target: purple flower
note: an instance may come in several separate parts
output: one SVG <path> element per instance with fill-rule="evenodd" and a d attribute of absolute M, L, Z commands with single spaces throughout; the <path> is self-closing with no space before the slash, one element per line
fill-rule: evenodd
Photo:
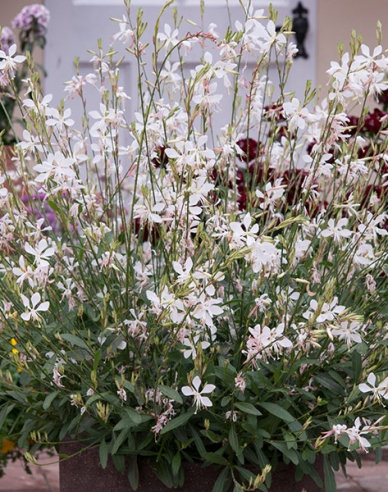
<path fill-rule="evenodd" d="M 1 48 L 4 52 L 8 54 L 9 47 L 15 43 L 14 35 L 12 30 L 8 27 L 3 27 L 1 33 Z"/>
<path fill-rule="evenodd" d="M 15 17 L 12 23 L 12 28 L 18 28 L 24 31 L 32 30 L 33 28 L 37 30 L 38 34 L 44 35 L 50 19 L 50 15 L 49 11 L 45 6 L 38 4 L 33 4 L 23 8 L 19 14 Z"/>

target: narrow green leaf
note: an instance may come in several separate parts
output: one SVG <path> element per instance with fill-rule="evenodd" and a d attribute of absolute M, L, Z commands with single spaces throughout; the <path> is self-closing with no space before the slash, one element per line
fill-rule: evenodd
<path fill-rule="evenodd" d="M 85 341 L 78 337 L 78 336 L 67 333 L 60 335 L 61 339 L 62 339 L 72 344 L 90 351 L 90 349 L 88 346 Z"/>
<path fill-rule="evenodd" d="M 241 411 L 245 413 L 257 416 L 261 416 L 262 414 L 255 406 L 249 403 L 245 402 L 237 402 L 236 404 L 235 402 L 235 407 L 239 409 Z"/>
<path fill-rule="evenodd" d="M 100 360 L 101 359 L 102 351 L 103 350 L 99 349 L 95 352 L 93 362 L 93 370 L 96 371 L 97 371 Z"/>
<path fill-rule="evenodd" d="M 292 422 L 297 419 L 293 416 L 286 410 L 280 406 L 280 405 L 268 402 L 263 402 L 258 404 L 260 406 L 269 412 L 270 414 L 275 416 L 279 418 L 285 422 Z"/>
<path fill-rule="evenodd" d="M 125 379 L 124 385 L 123 383 L 124 388 L 128 390 L 133 394 L 134 394 L 135 390 L 134 386 L 133 385 L 133 384 L 126 380 Z"/>
<path fill-rule="evenodd" d="M 130 431 L 130 429 L 126 428 L 122 430 L 118 436 L 115 441 L 111 452 L 112 456 L 116 454 L 118 450 L 125 440 Z"/>
<path fill-rule="evenodd" d="M 54 392 L 47 395 L 43 403 L 43 409 L 46 410 L 49 408 L 52 402 L 59 393 L 59 391 L 54 391 Z"/>
<path fill-rule="evenodd" d="M 230 471 L 228 468 L 224 468 L 218 477 L 212 490 L 212 492 L 227 492 L 229 489 L 231 480 Z"/>
<path fill-rule="evenodd" d="M 117 423 L 113 429 L 115 431 L 119 431 L 123 429 L 128 428 L 135 427 L 137 424 L 133 422 L 133 421 L 131 418 L 127 417 L 125 417 Z"/>
<path fill-rule="evenodd" d="M 173 479 L 170 466 L 167 464 L 165 460 L 159 460 L 154 463 L 154 470 L 156 475 L 168 488 L 172 488 L 173 486 Z"/>
<path fill-rule="evenodd" d="M 1 429 L 7 416 L 12 410 L 15 406 L 15 404 L 11 404 L 9 405 L 4 405 L 0 413 L 0 429 Z"/>
<path fill-rule="evenodd" d="M 125 410 L 127 413 L 130 419 L 132 419 L 134 423 L 138 425 L 142 423 L 142 417 L 137 411 L 130 407 L 126 407 Z"/>
<path fill-rule="evenodd" d="M 58 207 L 56 203 L 52 200 L 48 200 L 48 203 L 50 207 L 54 212 L 58 212 Z"/>
<path fill-rule="evenodd" d="M 239 453 L 239 446 L 238 437 L 234 426 L 232 426 L 229 431 L 229 437 L 228 435 L 229 441 L 229 442 L 234 452 L 237 454 Z"/>
<path fill-rule="evenodd" d="M 277 449 L 294 464 L 298 466 L 299 460 L 298 452 L 297 454 L 293 449 L 288 449 L 287 444 L 283 442 L 271 442 L 271 445 Z"/>
<path fill-rule="evenodd" d="M 105 469 L 107 465 L 108 457 L 108 448 L 106 443 L 105 438 L 103 438 L 100 444 L 99 448 L 99 452 L 100 462 L 103 469 Z"/>
<path fill-rule="evenodd" d="M 314 379 L 322 386 L 328 389 L 333 393 L 336 395 L 345 395 L 345 393 L 343 387 L 335 381 L 334 381 L 330 375 L 326 373 L 321 373 L 323 374 L 318 374 L 314 376 Z"/>
<path fill-rule="evenodd" d="M 332 468 L 329 461 L 329 456 L 325 455 L 324 456 L 324 473 L 325 491 L 328 492 L 337 492 L 335 476 Z"/>
<path fill-rule="evenodd" d="M 161 430 L 160 435 L 162 435 L 166 433 L 187 423 L 193 415 L 194 414 L 194 410 L 195 409 L 191 408 L 186 413 L 182 414 L 175 418 L 169 421 L 165 427 Z"/>
<path fill-rule="evenodd" d="M 228 405 L 231 400 L 231 397 L 230 396 L 226 396 L 222 398 L 221 402 L 221 406 L 224 407 Z"/>
<path fill-rule="evenodd" d="M 209 453 L 204 453 L 203 458 L 207 461 L 211 463 L 213 463 L 225 466 L 229 466 L 229 464 L 227 460 L 224 457 L 217 453 L 211 453 L 207 452 Z"/>
<path fill-rule="evenodd" d="M 147 434 L 144 439 L 137 447 L 137 449 L 140 451 L 146 448 L 154 439 L 154 437 L 152 433 Z M 143 452 L 142 454 L 144 454 Z"/>
<path fill-rule="evenodd" d="M 378 447 L 374 449 L 375 453 L 375 462 L 377 465 L 381 461 L 383 456 L 383 452 L 381 447 Z"/>
<path fill-rule="evenodd" d="M 123 455 L 115 454 L 117 455 L 112 455 L 113 462 L 116 469 L 119 473 L 123 474 L 125 471 L 125 459 L 124 455 Z"/>
<path fill-rule="evenodd" d="M 172 461 L 172 472 L 174 476 L 177 476 L 180 468 L 181 466 L 181 455 L 179 451 L 175 454 L 175 455 Z"/>
<path fill-rule="evenodd" d="M 352 368 L 354 373 L 353 375 L 353 379 L 358 382 L 359 380 L 362 369 L 362 359 L 360 354 L 355 350 L 353 350 L 352 355 Z"/>
<path fill-rule="evenodd" d="M 129 455 L 128 457 L 129 465 L 128 476 L 128 480 L 133 490 L 136 491 L 139 485 L 139 473 L 137 461 L 137 456 L 135 455 Z"/>
<path fill-rule="evenodd" d="M 202 440 L 198 432 L 194 426 L 190 425 L 189 424 L 189 428 L 192 435 L 194 439 L 195 444 L 199 453 L 202 458 L 205 453 L 206 453 L 206 450 Z"/>
<path fill-rule="evenodd" d="M 173 400 L 181 404 L 183 404 L 183 401 L 181 395 L 175 390 L 170 387 L 161 385 L 158 386 L 158 387 L 161 392 L 168 398 Z"/>

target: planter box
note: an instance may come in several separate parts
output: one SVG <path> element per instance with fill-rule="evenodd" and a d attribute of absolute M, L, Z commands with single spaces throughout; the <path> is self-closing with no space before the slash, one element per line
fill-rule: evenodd
<path fill-rule="evenodd" d="M 97 492 L 133 492 L 127 477 L 127 472 L 122 474 L 117 471 L 110 456 L 107 467 L 103 469 L 100 464 L 98 448 L 86 450 L 80 454 L 60 462 L 60 492 L 90 491 Z M 183 488 L 169 489 L 157 478 L 147 461 L 139 459 L 139 486 L 136 492 L 169 492 L 173 490 L 179 492 L 211 492 L 221 470 L 212 466 L 204 467 L 199 463 L 184 463 L 185 479 L 185 484 Z M 270 492 L 324 492 L 324 488 L 319 488 L 311 477 L 305 476 L 301 482 L 295 482 L 295 467 L 281 463 L 274 474 Z M 59 452 L 71 455 L 77 452 L 83 447 L 78 443 L 63 443 Z M 323 478 L 323 460 L 318 460 L 316 468 L 319 475 Z"/>

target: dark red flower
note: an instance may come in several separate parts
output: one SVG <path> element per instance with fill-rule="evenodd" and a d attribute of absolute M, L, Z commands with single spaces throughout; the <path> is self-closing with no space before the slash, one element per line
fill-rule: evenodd
<path fill-rule="evenodd" d="M 364 126 L 363 126 L 362 130 L 368 132 L 375 134 L 378 133 L 381 128 L 382 124 L 383 124 L 381 120 L 388 113 L 386 113 L 382 111 L 377 108 L 375 108 L 373 112 L 374 113 L 368 113 L 365 118 Z"/>
<path fill-rule="evenodd" d="M 168 158 L 165 152 L 166 148 L 165 146 L 159 146 L 156 150 L 156 154 L 157 154 L 152 160 L 152 164 L 157 168 L 161 167 L 165 168 L 168 162 Z"/>
<path fill-rule="evenodd" d="M 262 144 L 251 138 L 241 139 L 235 143 L 241 148 L 245 155 L 238 156 L 241 161 L 245 162 L 249 162 L 258 157 Z"/>

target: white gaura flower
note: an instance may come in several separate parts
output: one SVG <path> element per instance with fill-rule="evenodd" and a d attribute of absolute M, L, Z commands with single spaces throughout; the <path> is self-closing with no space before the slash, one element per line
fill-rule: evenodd
<path fill-rule="evenodd" d="M 191 278 L 191 270 L 193 266 L 192 258 L 188 257 L 184 265 L 184 270 L 180 263 L 175 261 L 172 262 L 174 270 L 178 275 L 177 282 L 179 283 L 183 283 L 187 281 Z"/>
<path fill-rule="evenodd" d="M 49 126 L 55 127 L 58 131 L 62 132 L 65 127 L 69 127 L 74 125 L 74 120 L 70 118 L 71 114 L 71 108 L 66 108 L 62 115 L 57 109 L 53 108 L 51 110 L 51 117 L 46 120 L 46 125 Z"/>
<path fill-rule="evenodd" d="M 376 386 L 377 379 L 374 373 L 370 373 L 367 379 L 367 383 L 360 383 L 359 388 L 362 393 L 373 392 L 373 397 L 381 401 L 382 398 L 388 400 L 388 376 Z"/>
<path fill-rule="evenodd" d="M 231 248 L 240 247 L 244 246 L 244 242 L 249 247 L 256 241 L 257 235 L 259 231 L 259 227 L 256 223 L 251 227 L 252 218 L 249 211 L 245 216 L 242 222 L 230 222 L 230 228 L 233 233 L 232 239 Z"/>
<path fill-rule="evenodd" d="M 26 312 L 21 314 L 21 318 L 25 321 L 36 321 L 40 319 L 40 312 L 48 311 L 49 307 L 49 302 L 47 301 L 40 303 L 41 297 L 39 293 L 34 293 L 31 297 L 31 301 L 25 295 L 21 294 L 22 301 L 25 308 L 26 308 Z"/>
<path fill-rule="evenodd" d="M 348 238 L 354 233 L 345 227 L 348 225 L 348 218 L 340 218 L 336 224 L 334 219 L 329 219 L 328 223 L 325 229 L 320 233 L 324 237 L 333 237 L 334 242 L 341 242 L 343 238 Z"/>
<path fill-rule="evenodd" d="M 269 20 L 267 24 L 265 33 L 264 37 L 264 41 L 261 48 L 261 53 L 268 53 L 273 45 L 275 47 L 277 52 L 279 53 L 287 43 L 287 39 L 283 33 L 277 32 L 276 27 L 273 21 Z"/>
<path fill-rule="evenodd" d="M 34 264 L 42 266 L 48 266 L 49 264 L 48 259 L 55 254 L 55 249 L 49 245 L 45 239 L 41 239 L 34 249 L 29 243 L 25 243 L 25 248 L 24 246 L 25 251 L 35 257 Z"/>
<path fill-rule="evenodd" d="M 212 393 L 216 387 L 215 385 L 211 384 L 206 384 L 202 390 L 203 391 L 198 391 L 202 383 L 200 378 L 197 376 L 195 376 L 192 382 L 192 385 L 182 387 L 181 392 L 186 396 L 194 396 L 194 403 L 196 407 L 195 413 L 203 407 L 208 407 L 212 406 L 211 400 L 207 397 L 201 395 Z"/>
<path fill-rule="evenodd" d="M 46 182 L 50 179 L 53 179 L 57 183 L 59 183 L 76 177 L 76 173 L 73 167 L 75 160 L 71 157 L 65 157 L 61 152 L 57 151 L 54 155 L 50 153 L 44 161 L 40 164 L 35 165 L 33 169 L 39 173 L 35 178 L 36 183 Z"/>
<path fill-rule="evenodd" d="M 186 351 L 185 349 L 183 353 L 185 359 L 188 359 L 189 357 L 194 360 L 196 358 L 197 354 L 197 347 L 200 345 L 202 349 L 203 350 L 207 349 L 210 345 L 210 343 L 206 341 L 203 341 L 199 342 L 199 335 L 197 335 L 191 340 L 188 338 L 184 338 L 183 342 L 182 342 L 185 347 Z"/>
<path fill-rule="evenodd" d="M 20 256 L 19 261 L 19 267 L 13 267 L 12 270 L 13 274 L 18 277 L 16 281 L 17 284 L 22 285 L 25 280 L 27 280 L 30 286 L 33 287 L 34 285 L 34 272 L 32 268 L 28 265 L 26 265 L 24 256 Z"/>
<path fill-rule="evenodd" d="M 288 121 L 288 125 L 291 132 L 292 132 L 298 128 L 302 130 L 306 127 L 306 121 L 309 118 L 310 114 L 307 108 L 303 107 L 301 102 L 297 98 L 293 98 L 291 102 L 285 102 L 283 105 L 283 112 Z"/>
<path fill-rule="evenodd" d="M 165 24 L 164 27 L 164 33 L 160 33 L 160 31 L 157 35 L 157 39 L 162 43 L 165 50 L 168 51 L 179 43 L 179 41 L 178 37 L 179 33 L 178 29 L 176 29 L 172 30 L 171 26 L 169 24 Z"/>
<path fill-rule="evenodd" d="M 193 317 L 199 320 L 203 323 L 210 327 L 214 326 L 212 320 L 213 316 L 217 316 L 223 314 L 224 310 L 217 305 L 224 301 L 220 298 L 217 299 L 207 298 L 203 292 L 199 298 L 197 304 L 193 313 Z"/>
<path fill-rule="evenodd" d="M 216 94 L 217 86 L 217 82 L 212 83 L 203 85 L 204 84 L 196 85 L 196 95 L 194 95 L 192 99 L 194 103 L 198 104 L 202 108 L 207 109 L 220 110 L 219 104 L 224 95 L 220 94 Z"/>
<path fill-rule="evenodd" d="M 325 302 L 321 307 L 315 299 L 311 300 L 309 309 L 307 312 L 303 313 L 303 317 L 308 320 L 309 320 L 318 314 L 315 322 L 322 323 L 320 322 L 330 321 L 334 320 L 336 316 L 342 314 L 346 310 L 346 306 L 338 305 L 338 298 L 336 296 L 330 304 Z"/>
<path fill-rule="evenodd" d="M 124 44 L 128 44 L 130 48 L 134 43 L 135 35 L 134 31 L 130 28 L 130 24 L 127 17 L 123 14 L 123 22 L 120 22 L 119 25 L 120 31 L 115 34 L 114 35 L 112 39 L 112 44 L 117 40 L 121 41 Z"/>
<path fill-rule="evenodd" d="M 331 330 L 332 335 L 339 338 L 339 340 L 344 340 L 349 348 L 350 348 L 353 343 L 361 343 L 362 339 L 359 331 L 361 327 L 361 324 L 355 321 L 349 322 L 351 321 L 344 321 L 337 327 Z"/>
<path fill-rule="evenodd" d="M 17 47 L 15 43 L 9 48 L 8 55 L 2 50 L 0 50 L 0 58 L 2 59 L 0 62 L 0 68 L 3 72 L 8 74 L 10 78 L 14 78 L 14 73 L 18 63 L 22 63 L 26 60 L 26 56 L 20 55 L 13 56 L 16 52 Z"/>

